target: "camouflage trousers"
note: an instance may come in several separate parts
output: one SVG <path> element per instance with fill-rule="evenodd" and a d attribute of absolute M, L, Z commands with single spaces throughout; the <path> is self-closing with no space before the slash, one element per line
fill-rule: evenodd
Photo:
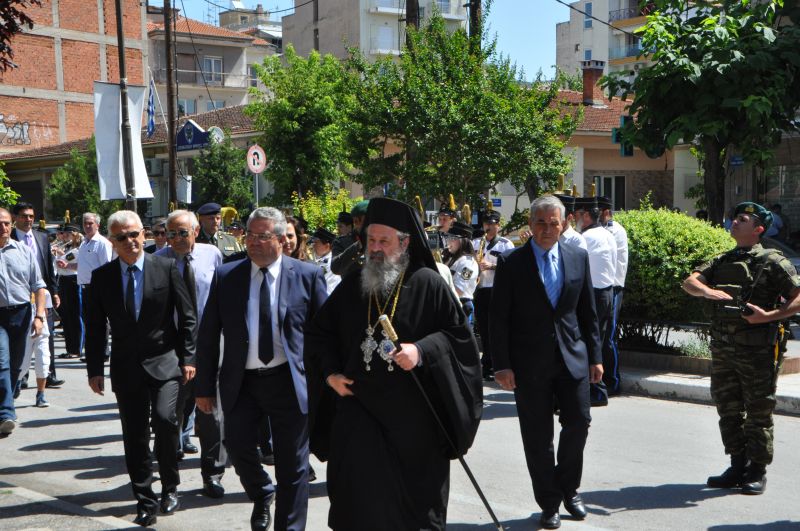
<path fill-rule="evenodd" d="M 773 458 L 773 413 L 776 403 L 776 390 L 777 376 L 783 356 L 782 351 L 776 363 L 773 346 L 765 347 L 745 346 L 740 344 L 713 339 L 710 347 L 712 352 L 711 393 L 718 412 L 721 437 L 726 453 L 732 455 L 744 453 L 749 460 L 766 465 L 771 463 Z"/>

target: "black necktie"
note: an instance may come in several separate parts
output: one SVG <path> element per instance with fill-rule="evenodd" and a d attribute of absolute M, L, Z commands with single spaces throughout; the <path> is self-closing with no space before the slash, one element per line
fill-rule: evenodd
<path fill-rule="evenodd" d="M 189 293 L 190 297 L 195 313 L 198 310 L 197 303 L 196 284 L 195 277 L 191 263 L 192 258 L 190 254 L 184 256 L 183 278 Z"/>
<path fill-rule="evenodd" d="M 273 342 L 271 316 L 271 300 L 269 287 L 268 268 L 260 268 L 263 277 L 260 289 L 259 314 L 259 329 L 258 350 L 259 358 L 266 366 L 273 358 Z"/>
<path fill-rule="evenodd" d="M 125 307 L 128 313 L 134 321 L 136 321 L 135 298 L 134 277 L 134 273 L 137 269 L 136 265 L 132 265 L 127 268 L 128 278 L 126 293 Z"/>

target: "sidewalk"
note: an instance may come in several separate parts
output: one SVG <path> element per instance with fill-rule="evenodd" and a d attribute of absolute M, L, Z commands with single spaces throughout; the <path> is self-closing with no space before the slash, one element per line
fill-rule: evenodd
<path fill-rule="evenodd" d="M 622 370 L 622 385 L 623 393 L 672 400 L 711 404 L 710 383 L 710 377 L 704 376 L 631 368 Z M 800 415 L 800 374 L 781 375 L 778 379 L 776 413 L 794 415 Z"/>

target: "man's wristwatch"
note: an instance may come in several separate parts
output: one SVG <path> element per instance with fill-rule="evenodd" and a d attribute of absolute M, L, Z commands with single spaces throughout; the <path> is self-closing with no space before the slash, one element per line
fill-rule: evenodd
<path fill-rule="evenodd" d="M 45 321 L 45 317 L 40 315 L 36 315 L 34 318 L 35 319 L 39 319 L 43 324 Z"/>

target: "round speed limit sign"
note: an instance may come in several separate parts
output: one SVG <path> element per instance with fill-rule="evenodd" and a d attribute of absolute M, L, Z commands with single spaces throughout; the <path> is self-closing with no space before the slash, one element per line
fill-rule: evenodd
<path fill-rule="evenodd" d="M 247 152 L 247 162 L 249 170 L 253 173 L 258 174 L 262 173 L 266 167 L 267 161 L 264 149 L 257 145 L 252 145 Z"/>

